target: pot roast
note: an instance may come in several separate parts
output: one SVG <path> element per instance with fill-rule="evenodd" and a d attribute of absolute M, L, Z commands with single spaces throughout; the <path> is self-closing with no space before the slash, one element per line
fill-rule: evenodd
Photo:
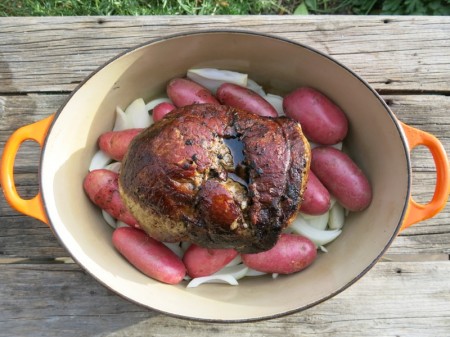
<path fill-rule="evenodd" d="M 158 241 L 169 242 L 187 241 L 209 248 L 233 248 L 242 253 L 255 253 L 267 250 L 274 246 L 280 235 L 298 213 L 306 183 L 310 160 L 310 149 L 298 123 L 286 117 L 268 118 L 223 105 L 201 104 L 179 108 L 145 130 L 134 138 L 122 163 L 119 182 L 121 196 L 143 230 Z"/>

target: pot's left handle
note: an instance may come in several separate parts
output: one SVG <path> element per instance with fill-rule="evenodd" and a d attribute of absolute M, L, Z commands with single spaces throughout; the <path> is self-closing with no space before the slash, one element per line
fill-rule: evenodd
<path fill-rule="evenodd" d="M 32 140 L 38 143 L 42 149 L 49 128 L 55 116 L 51 115 L 43 120 L 24 126 L 16 130 L 9 138 L 5 145 L 0 166 L 0 181 L 6 200 L 11 207 L 24 214 L 35 218 L 47 224 L 49 224 L 44 207 L 40 190 L 36 196 L 30 199 L 24 199 L 20 197 L 16 189 L 14 178 L 14 164 L 17 153 L 22 143 L 27 140 Z"/>

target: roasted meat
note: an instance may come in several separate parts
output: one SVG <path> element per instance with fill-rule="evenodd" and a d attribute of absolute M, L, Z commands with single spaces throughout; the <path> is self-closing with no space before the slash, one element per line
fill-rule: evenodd
<path fill-rule="evenodd" d="M 138 135 L 132 142 L 122 164 L 119 182 L 121 196 L 142 227 L 151 237 L 164 242 L 188 241 L 209 248 L 233 248 L 242 253 L 255 253 L 270 249 L 277 241 L 281 232 L 297 214 L 306 183 L 310 160 L 310 149 L 298 123 L 286 117 L 267 118 L 223 105 L 200 104 L 179 108 Z"/>

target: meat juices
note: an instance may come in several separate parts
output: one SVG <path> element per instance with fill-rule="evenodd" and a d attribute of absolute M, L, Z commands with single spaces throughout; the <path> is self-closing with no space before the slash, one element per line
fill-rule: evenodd
<path fill-rule="evenodd" d="M 298 123 L 285 117 L 267 118 L 226 106 L 207 104 L 201 104 L 183 107 L 173 111 L 162 120 L 140 133 L 132 142 L 122 164 L 119 182 L 121 195 L 130 211 L 137 219 L 141 226 L 151 237 L 164 242 L 188 241 L 207 248 L 232 248 L 242 253 L 255 253 L 267 250 L 274 246 L 282 231 L 297 214 L 305 188 L 310 161 L 310 149 Z M 233 157 L 224 139 L 236 139 L 243 143 L 244 160 L 236 167 Z M 238 175 L 240 179 L 232 179 L 233 175 Z"/>

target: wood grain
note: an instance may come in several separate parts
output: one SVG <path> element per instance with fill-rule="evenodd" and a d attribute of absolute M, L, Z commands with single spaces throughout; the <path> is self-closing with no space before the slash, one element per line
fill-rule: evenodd
<path fill-rule="evenodd" d="M 445 337 L 450 330 L 450 265 L 447 260 L 431 262 L 380 262 L 359 281 L 338 295 L 308 310 L 285 317 L 255 323 L 223 324 L 189 321 L 173 318 L 133 304 L 117 296 L 99 284 L 73 264 L 49 265 L 0 265 L 0 271 L 3 278 L 0 284 L 0 336 L 18 336 L 49 337 L 62 335 L 66 337 L 99 336 L 117 337 L 154 336 L 268 336 L 344 336 L 349 337 L 372 336 Z"/>
<path fill-rule="evenodd" d="M 126 17 L 5 18 L 0 19 L 0 93 L 29 92 L 48 92 L 71 91 L 92 71 L 119 53 L 142 43 L 167 36 L 191 31 L 228 29 L 252 31 L 271 34 L 305 44 L 334 57 L 360 75 L 379 91 L 411 91 L 450 92 L 450 82 L 450 62 L 448 56 L 450 52 L 450 17 L 374 17 L 336 16 L 199 16 L 194 18 L 187 16 L 143 16 L 130 19 Z"/>

